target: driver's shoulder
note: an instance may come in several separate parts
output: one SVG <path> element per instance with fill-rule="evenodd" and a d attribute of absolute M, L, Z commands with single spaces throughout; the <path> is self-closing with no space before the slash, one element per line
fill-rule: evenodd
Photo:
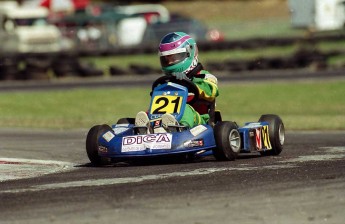
<path fill-rule="evenodd" d="M 218 81 L 215 75 L 211 74 L 209 71 L 205 70 L 201 70 L 199 73 L 202 78 L 215 84 L 218 84 Z"/>

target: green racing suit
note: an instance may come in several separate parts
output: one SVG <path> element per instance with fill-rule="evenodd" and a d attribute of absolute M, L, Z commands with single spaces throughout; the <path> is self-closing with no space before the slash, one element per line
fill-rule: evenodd
<path fill-rule="evenodd" d="M 217 79 L 214 75 L 210 74 L 208 71 L 204 70 L 201 64 L 200 64 L 190 72 L 187 75 L 187 77 L 190 78 L 193 83 L 198 87 L 199 93 L 199 97 L 196 103 L 192 104 L 194 105 L 187 104 L 183 113 L 183 115 L 179 122 L 180 124 L 191 128 L 201 124 L 206 124 L 210 118 L 208 112 L 209 106 L 215 99 L 219 94 Z"/>

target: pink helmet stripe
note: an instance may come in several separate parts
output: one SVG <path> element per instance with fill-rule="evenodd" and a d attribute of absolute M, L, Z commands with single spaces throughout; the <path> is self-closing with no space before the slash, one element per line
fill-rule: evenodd
<path fill-rule="evenodd" d="M 185 36 L 180 39 L 170 43 L 163 44 L 162 43 L 159 47 L 160 52 L 162 52 L 178 48 L 178 47 L 186 41 L 191 38 L 188 34 L 187 36 Z"/>

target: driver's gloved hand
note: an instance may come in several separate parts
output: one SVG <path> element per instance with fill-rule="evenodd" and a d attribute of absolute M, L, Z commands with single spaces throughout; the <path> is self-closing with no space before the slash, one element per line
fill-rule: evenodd
<path fill-rule="evenodd" d="M 189 78 L 186 76 L 186 74 L 178 72 L 171 74 L 176 77 L 176 79 L 180 80 L 187 79 Z"/>

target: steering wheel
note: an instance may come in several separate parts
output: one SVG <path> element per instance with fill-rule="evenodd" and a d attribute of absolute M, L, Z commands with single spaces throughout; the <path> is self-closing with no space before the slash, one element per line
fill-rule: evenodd
<path fill-rule="evenodd" d="M 190 80 L 184 79 L 180 80 L 175 78 L 177 77 L 165 75 L 157 79 L 152 85 L 152 89 L 150 94 L 151 96 L 154 89 L 154 88 L 162 84 L 169 82 L 175 83 L 183 86 L 187 88 L 189 93 L 188 95 L 192 94 L 195 96 L 187 103 L 191 104 L 195 103 L 198 99 L 199 95 L 199 90 L 195 83 L 194 83 Z"/>

